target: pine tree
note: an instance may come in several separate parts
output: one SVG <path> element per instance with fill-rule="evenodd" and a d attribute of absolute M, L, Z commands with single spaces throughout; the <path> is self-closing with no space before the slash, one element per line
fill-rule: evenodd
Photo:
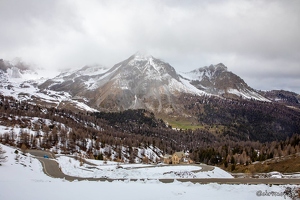
<path fill-rule="evenodd" d="M 6 151 L 2 149 L 2 146 L 0 146 L 0 165 L 1 167 L 1 163 L 8 161 L 7 160 L 7 156 L 5 156 Z"/>

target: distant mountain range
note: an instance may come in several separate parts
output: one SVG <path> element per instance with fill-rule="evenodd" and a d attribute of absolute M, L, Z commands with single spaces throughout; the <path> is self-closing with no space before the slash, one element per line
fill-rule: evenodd
<path fill-rule="evenodd" d="M 228 71 L 227 67 L 222 63 L 201 68 L 188 72 L 183 72 L 179 73 L 169 64 L 153 57 L 153 56 L 136 53 L 125 60 L 115 65 L 109 69 L 102 66 L 86 66 L 79 70 L 63 73 L 51 79 L 28 80 L 29 75 L 35 74 L 30 69 L 13 65 L 3 60 L 0 60 L 0 76 L 1 86 L 0 94 L 7 96 L 12 96 L 17 99 L 30 101 L 34 103 L 61 108 L 75 108 L 80 110 L 97 111 L 120 111 L 130 109 L 146 109 L 155 113 L 160 113 L 172 115 L 184 114 L 183 102 L 179 100 L 183 95 L 206 96 L 210 96 L 228 99 L 240 99 L 255 100 L 263 102 L 279 102 L 291 105 L 298 105 L 300 99 L 298 94 L 286 91 L 271 91 L 265 92 L 256 90 L 247 85 L 243 79 L 232 72 Z"/>
<path fill-rule="evenodd" d="M 26 142 L 33 148 L 38 142 L 45 148 L 51 148 L 58 145 L 66 152 L 73 151 L 79 147 L 90 152 L 99 152 L 100 147 L 105 150 L 104 155 L 111 158 L 112 152 L 117 152 L 118 156 L 133 161 L 142 158 L 131 147 L 149 149 L 151 145 L 167 153 L 185 149 L 193 151 L 195 160 L 207 163 L 220 163 L 214 159 L 221 156 L 225 150 L 224 158 L 228 158 L 230 149 L 236 148 L 235 155 L 243 155 L 243 150 L 247 145 L 248 151 L 247 155 L 255 160 L 264 160 L 276 155 L 280 156 L 283 151 L 289 154 L 294 150 L 288 150 L 288 143 L 272 143 L 280 149 L 271 152 L 266 152 L 266 146 L 262 146 L 261 154 L 257 155 L 256 150 L 260 142 L 268 145 L 272 142 L 289 141 L 295 150 L 300 140 L 294 135 L 300 133 L 300 113 L 299 94 L 289 91 L 278 90 L 266 91 L 259 91 L 252 88 L 240 77 L 229 71 L 224 64 L 211 65 L 188 72 L 179 73 L 169 64 L 151 56 L 137 53 L 108 69 L 102 66 L 86 66 L 79 70 L 65 72 L 51 79 L 38 78 L 38 74 L 28 67 L 21 64 L 13 64 L 0 59 L 0 100 L 1 118 L 0 122 L 4 135 L 1 139 L 9 143 L 14 127 L 19 133 L 18 138 L 28 139 L 19 128 L 24 129 L 36 136 L 34 142 Z M 199 155 L 209 155 L 209 158 L 203 158 Z M 41 131 L 45 134 L 40 140 Z M 128 149 L 122 153 L 123 146 Z M 58 131 L 61 139 L 56 138 Z M 65 141 L 67 136 L 68 143 L 58 141 Z"/>

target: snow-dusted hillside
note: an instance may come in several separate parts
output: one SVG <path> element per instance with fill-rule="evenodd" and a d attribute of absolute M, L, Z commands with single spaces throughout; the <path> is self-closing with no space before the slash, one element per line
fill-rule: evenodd
<path fill-rule="evenodd" d="M 1 59 L 0 63 L 2 67 L 0 70 L 0 83 L 1 81 L 0 90 L 0 94 L 4 96 L 9 96 L 14 98 L 18 101 L 26 101 L 32 104 L 47 106 L 58 107 L 62 107 L 67 104 L 76 108 L 79 110 L 90 111 L 98 111 L 86 105 L 85 99 L 79 101 L 75 99 L 66 91 L 56 91 L 47 89 L 41 90 L 38 86 L 47 80 L 43 78 L 40 78 L 39 74 L 35 71 L 31 69 L 21 69 L 7 62 L 2 61 Z M 86 73 L 92 73 L 87 71 Z"/>
<path fill-rule="evenodd" d="M 14 126 L 8 126 L 0 125 L 0 137 L 3 141 L 7 142 L 14 141 L 14 145 L 19 145 L 23 143 L 27 144 L 33 148 L 42 149 L 43 147 L 42 143 L 51 140 L 51 138 L 55 137 L 55 134 L 53 130 L 51 132 L 48 128 L 47 134 L 44 129 L 36 130 L 36 128 L 41 126 L 46 127 L 54 126 L 59 127 L 58 136 L 57 134 L 58 140 L 55 145 L 51 146 L 50 151 L 60 154 L 62 153 L 66 153 L 64 149 L 70 146 L 71 133 L 74 128 L 62 123 L 57 122 L 47 119 L 34 117 L 20 116 L 13 117 L 12 116 L 8 118 L 8 120 L 16 122 L 18 121 L 23 123 L 18 124 L 14 124 Z M 91 155 L 88 155 L 87 151 L 83 151 L 82 149 L 91 150 L 93 156 L 102 155 L 104 159 L 109 160 L 118 160 L 127 163 L 132 162 L 136 163 L 140 163 L 144 162 L 144 159 L 147 158 L 147 162 L 151 163 L 155 163 L 159 162 L 163 156 L 163 152 L 158 148 L 151 145 L 146 147 L 131 147 L 131 151 L 136 152 L 134 157 L 130 154 L 130 150 L 128 146 L 119 146 L 108 144 L 103 144 L 100 142 L 86 138 L 84 146 L 78 144 L 82 143 L 78 141 L 73 150 L 81 153 L 85 159 Z M 85 125 L 92 127 L 97 131 L 102 131 L 104 129 L 91 123 Z M 76 155 L 77 153 L 72 154 L 68 151 L 67 155 Z M 0 124 L 4 123 L 0 118 Z M 64 137 L 69 138 L 66 142 Z M 79 121 L 77 123 L 85 123 Z M 67 135 L 63 135 L 62 131 L 63 132 Z M 99 148 L 95 148 L 96 145 Z M 28 126 L 25 128 L 23 127 Z"/>

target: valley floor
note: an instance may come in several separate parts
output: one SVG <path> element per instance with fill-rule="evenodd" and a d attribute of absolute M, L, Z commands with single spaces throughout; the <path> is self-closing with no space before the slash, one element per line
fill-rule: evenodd
<path fill-rule="evenodd" d="M 0 167 L 0 199 L 20 199 L 24 200 L 41 199 L 45 200 L 62 199 L 70 199 L 74 200 L 89 199 L 172 199 L 252 199 L 285 199 L 290 197 L 284 196 L 284 192 L 288 186 L 280 185 L 235 185 L 211 183 L 212 184 L 195 184 L 188 182 L 184 183 L 176 181 L 168 184 L 162 183 L 157 180 L 135 181 L 137 182 L 127 181 L 99 182 L 95 181 L 76 181 L 70 182 L 63 179 L 52 178 L 44 174 L 41 163 L 30 155 L 24 156 L 19 154 L 15 154 L 15 149 L 2 145 L 8 157 L 8 161 L 4 163 Z M 295 188 L 295 184 L 288 187 Z"/>

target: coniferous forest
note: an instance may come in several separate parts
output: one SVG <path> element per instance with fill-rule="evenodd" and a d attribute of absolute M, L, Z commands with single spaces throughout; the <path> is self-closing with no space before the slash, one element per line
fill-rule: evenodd
<path fill-rule="evenodd" d="M 0 125 L 7 127 L 6 132 L 0 136 L 1 142 L 20 147 L 24 145 L 28 148 L 40 148 L 49 149 L 53 147 L 60 148 L 63 153 L 75 153 L 79 148 L 87 153 L 87 155 L 100 156 L 95 154 L 96 150 L 107 145 L 111 146 L 119 155 L 120 161 L 124 155 L 132 163 L 136 155 L 133 147 L 145 147 L 154 146 L 159 148 L 165 154 L 171 154 L 176 151 L 189 151 L 192 159 L 196 162 L 201 162 L 214 165 L 222 164 L 226 167 L 230 165 L 242 164 L 247 165 L 252 162 L 265 160 L 271 158 L 290 155 L 300 152 L 300 112 L 297 107 L 290 108 L 280 104 L 245 100 L 224 99 L 209 97 L 182 96 L 185 109 L 190 113 L 195 116 L 201 128 L 184 130 L 174 129 L 152 113 L 143 109 L 118 112 L 77 112 L 65 109 L 59 109 L 52 107 L 46 107 L 30 104 L 25 101 L 17 101 L 10 97 L 0 96 Z M 111 152 L 107 151 L 103 156 L 109 159 Z M 123 148 L 127 149 L 127 154 L 122 154 Z"/>

